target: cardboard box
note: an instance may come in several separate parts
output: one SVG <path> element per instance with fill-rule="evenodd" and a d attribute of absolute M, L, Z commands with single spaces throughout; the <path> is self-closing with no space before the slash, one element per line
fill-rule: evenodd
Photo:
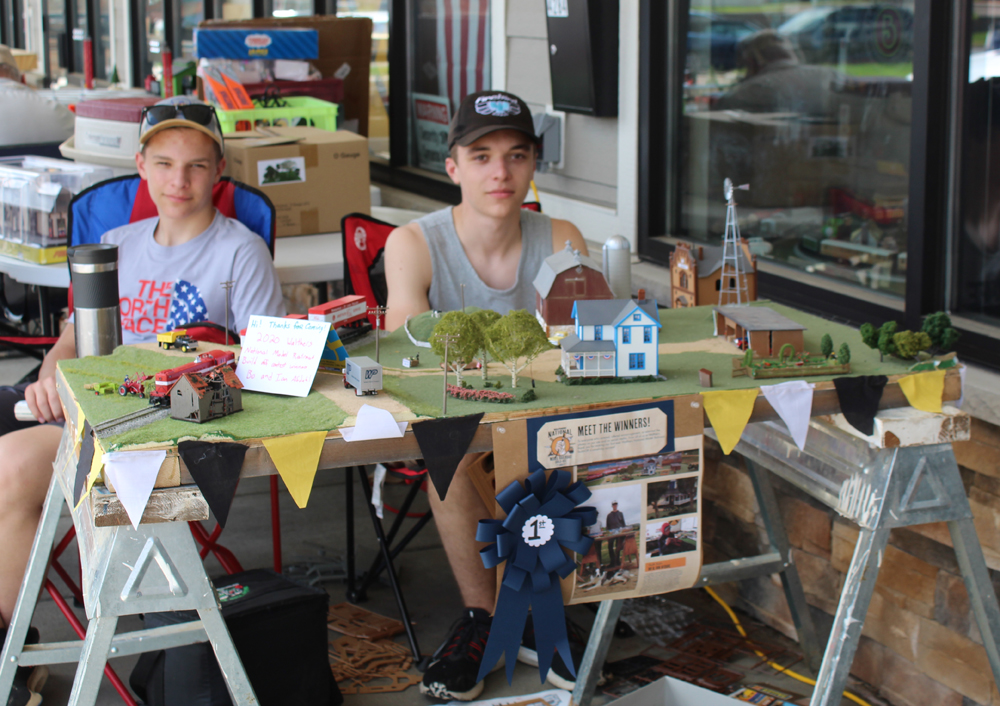
<path fill-rule="evenodd" d="M 370 71 L 373 23 L 371 19 L 358 17 L 342 18 L 331 16 L 313 16 L 288 18 L 262 18 L 251 20 L 211 20 L 199 22 L 198 29 L 229 27 L 277 27 L 282 28 L 299 27 L 316 30 L 319 37 L 319 57 L 310 62 L 326 78 L 338 78 L 344 80 L 344 120 L 358 120 L 359 134 L 368 136 L 369 104 L 369 75 Z"/>
<path fill-rule="evenodd" d="M 339 232 L 341 217 L 352 212 L 370 213 L 371 201 L 367 139 L 346 131 L 331 132 L 309 127 L 277 127 L 251 133 L 238 133 L 227 136 L 226 145 L 227 175 L 259 189 L 271 199 L 276 208 L 278 236 L 287 236 Z"/>

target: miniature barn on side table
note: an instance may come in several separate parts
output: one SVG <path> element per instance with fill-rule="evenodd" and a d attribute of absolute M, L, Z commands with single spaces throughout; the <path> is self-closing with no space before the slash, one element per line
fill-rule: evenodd
<path fill-rule="evenodd" d="M 227 365 L 204 373 L 188 373 L 181 376 L 170 392 L 170 416 L 175 419 L 200 423 L 231 414 L 242 410 L 241 390 L 243 386 L 231 366 Z"/>
<path fill-rule="evenodd" d="M 802 353 L 804 349 L 803 336 L 804 326 L 766 307 L 732 306 L 713 307 L 715 335 L 724 337 L 735 342 L 741 342 L 744 350 L 748 347 L 761 357 L 776 356 L 785 344 L 791 344 L 796 353 Z"/>
<path fill-rule="evenodd" d="M 579 300 L 611 300 L 614 296 L 597 262 L 573 249 L 567 240 L 567 247 L 545 259 L 533 283 L 536 290 L 536 316 L 548 336 L 560 331 L 570 332 L 574 329 L 573 312 L 574 303 Z"/>
<path fill-rule="evenodd" d="M 575 302 L 572 312 L 576 329 L 561 341 L 563 371 L 569 377 L 630 377 L 658 375 L 658 341 L 660 325 L 656 300 L 584 300 Z"/>
<path fill-rule="evenodd" d="M 694 245 L 679 241 L 670 256 L 671 308 L 678 308 L 719 304 L 723 258 L 723 246 Z M 747 295 L 749 301 L 756 300 L 757 290 L 756 257 L 751 254 L 748 243 L 745 239 L 741 239 L 739 250 L 741 278 L 745 281 L 743 290 Z M 737 283 L 734 281 L 730 283 L 730 290 L 735 291 Z"/>

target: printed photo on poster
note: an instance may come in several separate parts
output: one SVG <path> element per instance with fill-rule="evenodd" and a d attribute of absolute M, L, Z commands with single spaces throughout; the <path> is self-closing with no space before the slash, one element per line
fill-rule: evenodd
<path fill-rule="evenodd" d="M 646 519 L 651 522 L 658 519 L 698 512 L 698 476 L 686 478 L 649 483 L 647 490 L 647 498 Z"/>
<path fill-rule="evenodd" d="M 577 468 L 577 479 L 589 487 L 607 484 L 649 479 L 657 477 L 699 471 L 700 450 L 695 449 L 671 453 L 625 459 L 602 463 L 583 465 Z"/>
<path fill-rule="evenodd" d="M 585 530 L 595 541 L 586 556 L 577 555 L 576 583 L 574 592 L 590 596 L 634 591 L 637 587 L 640 557 L 639 552 L 639 533 L 643 517 L 641 484 L 595 489 L 586 505 L 597 508 L 597 522 Z"/>
<path fill-rule="evenodd" d="M 647 559 L 652 559 L 696 550 L 698 545 L 698 516 L 668 519 L 659 522 L 648 522 L 646 528 L 645 555 Z"/>

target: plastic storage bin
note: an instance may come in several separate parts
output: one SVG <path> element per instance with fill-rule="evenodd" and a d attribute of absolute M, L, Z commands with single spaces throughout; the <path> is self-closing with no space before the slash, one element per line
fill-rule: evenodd
<path fill-rule="evenodd" d="M 310 97 L 292 97 L 283 99 L 287 106 L 271 108 L 257 107 L 251 110 L 236 110 L 232 111 L 216 110 L 223 133 L 251 130 L 258 126 L 274 126 L 277 120 L 279 126 L 310 126 L 329 131 L 336 131 L 338 105 Z M 298 119 L 304 122 L 294 122 Z"/>

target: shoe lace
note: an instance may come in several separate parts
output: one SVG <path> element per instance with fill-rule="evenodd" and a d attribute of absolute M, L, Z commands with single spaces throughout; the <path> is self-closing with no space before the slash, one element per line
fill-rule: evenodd
<path fill-rule="evenodd" d="M 469 616 L 465 616 L 452 625 L 450 637 L 439 649 L 436 658 L 443 659 L 453 656 L 459 657 L 464 656 L 469 658 L 478 663 L 482 658 L 490 631 L 490 626 Z"/>

